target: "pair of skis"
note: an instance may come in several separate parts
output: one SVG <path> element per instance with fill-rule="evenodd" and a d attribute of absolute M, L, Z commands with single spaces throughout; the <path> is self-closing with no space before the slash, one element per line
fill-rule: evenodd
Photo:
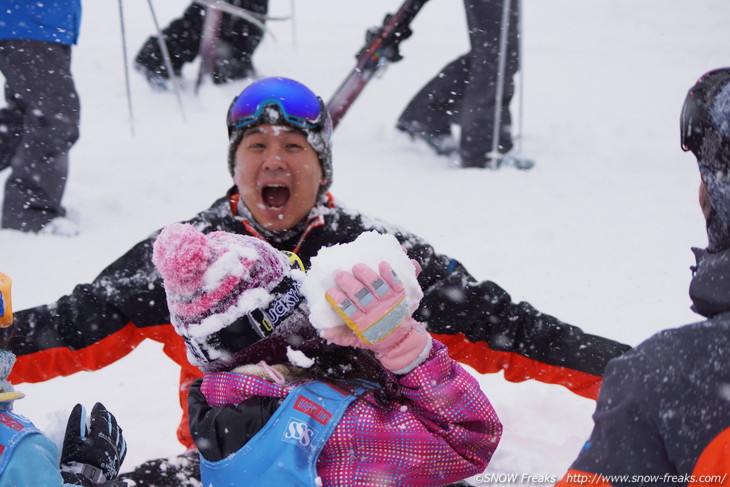
<path fill-rule="evenodd" d="M 380 28 L 368 29 L 365 45 L 356 56 L 357 62 L 355 67 L 348 75 L 327 104 L 327 108 L 332 119 L 333 129 L 337 126 L 344 115 L 373 76 L 384 68 L 390 62 L 396 62 L 402 59 L 399 50 L 400 43 L 412 34 L 410 24 L 427 0 L 406 0 L 395 14 L 387 14 Z"/>

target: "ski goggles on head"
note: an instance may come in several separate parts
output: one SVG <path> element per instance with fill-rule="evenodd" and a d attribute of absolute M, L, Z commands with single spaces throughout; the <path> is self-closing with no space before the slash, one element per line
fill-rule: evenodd
<path fill-rule="evenodd" d="M 299 82 L 286 78 L 275 77 L 263 79 L 255 82 L 242 91 L 229 108 L 227 119 L 229 134 L 234 130 L 256 124 L 261 118 L 267 108 L 275 108 L 283 119 L 283 123 L 303 129 L 320 129 L 325 127 L 327 116 L 326 109 L 323 101 L 308 88 Z"/>

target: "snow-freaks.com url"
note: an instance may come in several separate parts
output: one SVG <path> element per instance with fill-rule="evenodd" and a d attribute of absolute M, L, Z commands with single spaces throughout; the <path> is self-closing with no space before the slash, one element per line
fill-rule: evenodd
<path fill-rule="evenodd" d="M 604 475 L 570 472 L 565 476 L 564 480 L 573 485 L 624 484 L 630 483 L 639 484 L 685 483 L 725 485 L 728 475 L 707 475 L 697 476 L 688 474 L 682 475 L 665 474 L 661 475 Z M 479 484 L 553 484 L 559 480 L 555 475 L 543 475 L 508 473 L 484 473 L 475 476 L 474 480 Z"/>
<path fill-rule="evenodd" d="M 585 485 L 610 483 L 611 484 L 631 483 L 642 484 L 682 483 L 707 484 L 719 484 L 723 485 L 729 474 L 719 475 L 707 475 L 697 476 L 689 474 L 682 475 L 678 475 L 666 473 L 662 475 L 607 475 L 603 476 L 595 474 L 586 474 L 572 472 L 566 475 L 565 480 L 573 484 Z"/>

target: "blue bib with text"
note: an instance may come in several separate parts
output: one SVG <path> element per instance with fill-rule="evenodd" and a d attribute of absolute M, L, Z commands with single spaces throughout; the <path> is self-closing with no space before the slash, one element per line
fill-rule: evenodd
<path fill-rule="evenodd" d="M 364 389 L 357 388 L 355 394 L 346 392 L 322 382 L 312 382 L 295 387 L 263 428 L 237 452 L 220 461 L 211 462 L 201 456 L 201 478 L 204 487 L 237 487 L 245 484 L 265 487 L 304 486 L 313 487 L 317 485 L 316 462 L 323 448 L 349 405 Z"/>
<path fill-rule="evenodd" d="M 17 414 L 7 411 L 2 411 L 0 414 L 0 474 L 4 472 L 15 448 L 22 438 L 31 434 L 40 434 L 40 431 L 27 419 Z"/>

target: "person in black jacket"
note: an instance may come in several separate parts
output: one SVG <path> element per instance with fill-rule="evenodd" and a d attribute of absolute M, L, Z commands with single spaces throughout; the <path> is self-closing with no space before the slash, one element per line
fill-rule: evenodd
<path fill-rule="evenodd" d="M 501 156 L 492 153 L 494 128 L 496 121 L 496 106 L 500 51 L 500 36 L 503 30 L 503 0 L 464 0 L 470 46 L 470 50 L 447 65 L 416 94 L 399 117 L 396 127 L 416 139 L 424 140 L 440 155 L 458 154 L 462 167 L 487 167 L 490 163 L 501 164 Z M 520 0 L 511 0 L 509 14 L 509 27 L 507 31 L 504 73 L 497 150 L 498 154 L 505 154 L 512 149 L 511 116 L 509 108 L 515 88 L 513 79 L 520 66 L 518 31 Z M 460 127 L 460 141 L 456 140 L 452 132 L 452 124 Z"/>
<path fill-rule="evenodd" d="M 368 217 L 337 202 L 328 191 L 333 177 L 331 125 L 322 100 L 300 83 L 286 78 L 265 78 L 246 87 L 229 108 L 227 122 L 230 139 L 228 165 L 234 184 L 227 194 L 187 222 L 203 233 L 220 231 L 261 237 L 279 250 L 296 252 L 307 269 L 320 248 L 350 242 L 368 230 L 395 236 L 423 269 L 418 278 L 425 296 L 413 317 L 448 348 L 451 357 L 483 373 L 502 371 L 509 381 L 533 379 L 566 386 L 575 393 L 592 399 L 596 396 L 606 362 L 628 350 L 629 346 L 586 333 L 532 307 L 528 302 L 513 303 L 508 293 L 492 281 L 477 281 L 459 261 L 437 252 L 428 242 L 398 226 Z M 17 312 L 17 337 L 9 344 L 18 357 L 13 373 L 13 382 L 37 382 L 83 370 L 97 370 L 124 356 L 146 338 L 164 343 L 164 352 L 181 366 L 181 407 L 187 416 L 186 394 L 191 383 L 202 374 L 186 361 L 184 343 L 171 326 L 162 280 L 151 260 L 154 233 L 107 267 L 92 283 L 77 285 L 73 292 L 52 304 Z M 164 458 L 138 468 L 137 485 L 175 485 L 176 469 Z M 144 483 L 140 478 L 144 472 L 167 472 L 173 483 Z M 193 449 L 185 415 L 178 431 L 180 442 Z M 196 454 L 171 463 L 195 471 Z"/>
<path fill-rule="evenodd" d="M 626 354 L 609 362 L 594 416 L 595 427 L 589 439 L 568 473 L 558 485 L 562 487 L 587 484 L 612 486 L 645 485 L 685 485 L 727 486 L 730 461 L 730 139 L 730 67 L 709 71 L 688 91 L 681 117 L 682 148 L 696 155 L 701 177 L 700 204 L 706 221 L 708 244 L 707 249 L 693 249 L 697 261 L 689 290 L 694 310 L 708 320 L 658 333 Z"/>
<path fill-rule="evenodd" d="M 221 84 L 234 80 L 243 79 L 254 76 L 255 72 L 252 61 L 252 57 L 263 36 L 263 31 L 256 25 L 245 19 L 226 13 L 222 13 L 218 34 L 218 41 L 212 75 L 214 83 Z M 174 76 L 180 76 L 185 64 L 193 62 L 199 53 L 206 11 L 205 7 L 193 1 L 186 9 L 181 17 L 172 21 L 162 32 L 170 57 Z M 135 68 L 144 75 L 153 87 L 164 89 L 171 78 L 164 60 L 157 36 L 150 36 L 140 49 L 135 59 Z M 229 4 L 249 11 L 254 15 L 259 15 L 261 22 L 265 22 L 265 16 L 268 10 L 268 0 L 226 0 Z"/>

